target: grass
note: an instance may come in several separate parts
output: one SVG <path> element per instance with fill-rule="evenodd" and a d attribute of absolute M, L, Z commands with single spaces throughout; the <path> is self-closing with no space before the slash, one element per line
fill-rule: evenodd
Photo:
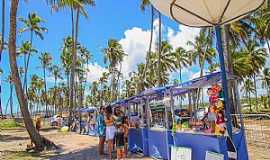
<path fill-rule="evenodd" d="M 22 126 L 13 119 L 3 119 L 5 120 L 0 120 L 0 129 L 8 129 L 20 127 Z"/>

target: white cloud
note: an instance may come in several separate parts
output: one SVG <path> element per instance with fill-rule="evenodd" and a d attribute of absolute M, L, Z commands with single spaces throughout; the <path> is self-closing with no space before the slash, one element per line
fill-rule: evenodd
<path fill-rule="evenodd" d="M 95 62 L 96 63 L 92 63 L 88 65 L 88 70 L 89 70 L 87 74 L 87 81 L 92 82 L 96 81 L 101 77 L 103 72 L 107 72 L 108 70 L 105 68 L 101 66 Z"/>
<path fill-rule="evenodd" d="M 126 31 L 124 33 L 125 36 L 119 42 L 123 47 L 124 50 L 127 55 L 127 57 L 126 55 L 122 64 L 122 71 L 124 75 L 124 77 L 127 77 L 129 72 L 136 70 L 137 66 L 137 64 L 144 62 L 145 62 L 146 56 L 146 54 L 148 50 L 150 38 L 150 30 L 144 30 L 140 28 L 137 27 L 133 27 L 133 28 Z M 156 38 L 155 39 L 156 36 L 154 34 L 153 42 L 154 42 Z M 154 48 L 154 47 L 155 46 L 151 47 Z"/>
<path fill-rule="evenodd" d="M 149 48 L 150 36 L 151 32 L 150 29 L 144 30 L 138 27 L 134 27 L 129 29 L 124 32 L 124 37 L 118 41 L 122 45 L 123 49 L 127 55 L 124 59 L 122 63 L 122 72 L 125 80 L 128 76 L 128 73 L 137 70 L 137 65 L 141 63 L 145 63 L 146 58 L 146 54 Z M 169 43 L 175 48 L 181 46 L 188 49 L 187 44 L 186 46 L 187 41 L 194 41 L 195 36 L 199 33 L 199 29 L 192 28 L 184 26 L 179 26 L 179 30 L 175 31 L 172 28 L 168 27 L 166 32 L 164 25 L 161 25 L 162 29 L 163 35 L 162 39 L 168 39 Z M 102 73 L 107 70 L 96 63 L 89 65 L 90 71 L 87 76 L 88 81 L 92 82 L 99 79 Z M 158 25 L 159 27 L 158 19 L 154 19 L 154 28 L 152 44 L 152 51 L 156 50 L 156 44 L 158 36 Z M 182 72 L 185 73 L 189 71 L 185 68 Z"/>
<path fill-rule="evenodd" d="M 181 46 L 182 47 L 186 49 L 191 49 L 190 46 L 187 45 L 187 42 L 190 41 L 194 42 L 195 38 L 199 33 L 200 29 L 199 28 L 195 28 L 189 27 L 183 25 L 179 25 L 178 28 L 179 29 L 178 31 L 174 31 L 172 28 L 168 27 L 168 32 L 167 34 L 168 38 L 168 42 L 172 45 L 174 49 Z"/>
<path fill-rule="evenodd" d="M 122 65 L 122 72 L 124 76 L 124 78 L 128 76 L 128 73 L 136 70 L 137 66 L 137 64 L 141 63 L 145 63 L 146 58 L 146 54 L 148 50 L 150 38 L 151 31 L 149 30 L 144 30 L 140 28 L 136 27 L 134 27 L 124 32 L 124 38 L 123 38 L 118 42 L 122 45 L 125 52 L 125 53 L 129 55 L 125 57 L 123 62 Z M 168 39 L 168 42 L 175 48 L 179 46 L 181 46 L 186 49 L 190 48 L 186 45 L 187 41 L 194 41 L 195 36 L 199 34 L 199 29 L 197 28 L 192 28 L 181 25 L 181 27 L 179 24 L 179 30 L 175 31 L 171 28 L 169 26 L 166 34 L 165 32 L 163 23 L 162 25 L 163 39 Z M 156 44 L 155 46 L 158 36 L 158 19 L 154 19 L 154 28 L 152 46 L 152 50 L 153 52 L 156 48 Z M 187 70 L 183 70 L 183 73 L 188 71 Z"/>

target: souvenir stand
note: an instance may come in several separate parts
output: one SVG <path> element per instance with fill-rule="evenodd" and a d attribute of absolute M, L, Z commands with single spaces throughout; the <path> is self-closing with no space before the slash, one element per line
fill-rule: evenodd
<path fill-rule="evenodd" d="M 211 85 L 220 83 L 221 79 L 221 73 L 217 72 L 177 85 L 173 86 L 162 87 L 146 90 L 137 96 L 132 97 L 125 100 L 125 105 L 129 107 L 133 103 L 144 103 L 147 117 L 147 127 L 131 128 L 129 134 L 129 150 L 133 150 L 135 147 L 143 152 L 145 156 L 149 156 L 161 159 L 172 159 L 171 154 L 171 147 L 180 147 L 189 148 L 192 160 L 205 159 L 201 157 L 206 157 L 207 152 L 215 153 L 223 155 L 224 159 L 228 160 L 228 154 L 233 154 L 228 152 L 232 147 L 236 149 L 237 153 L 237 160 L 244 160 L 248 159 L 247 151 L 243 129 L 243 124 L 237 126 L 241 126 L 236 129 L 236 124 L 233 130 L 232 145 L 228 143 L 229 137 L 222 134 L 209 133 L 197 130 L 188 129 L 184 130 L 183 129 L 177 130 L 175 127 L 175 113 L 173 97 L 185 94 L 187 94 L 197 88 L 202 88 L 211 86 Z M 165 122 L 164 127 L 157 127 L 151 124 L 151 110 L 149 106 L 149 102 L 154 99 L 159 100 L 163 99 L 162 103 L 164 103 L 164 116 Z M 235 76 L 228 75 L 228 80 L 234 80 Z"/>
<path fill-rule="evenodd" d="M 145 106 L 147 106 L 147 99 L 141 96 L 137 95 L 124 100 L 120 100 L 111 104 L 112 107 L 114 108 L 118 106 L 125 107 L 125 115 L 127 115 L 131 124 L 131 126 L 129 129 L 129 133 L 128 137 L 129 141 L 128 145 L 129 151 L 139 153 L 137 152 L 142 153 L 145 155 L 149 155 L 148 150 L 148 143 L 147 117 L 149 117 L 143 113 L 146 113 L 146 109 Z"/>
<path fill-rule="evenodd" d="M 84 129 L 85 134 L 92 135 L 96 135 L 95 124 L 94 126 L 95 122 L 97 109 L 96 107 L 85 107 L 87 108 L 83 108 L 79 109 L 80 117 L 80 134 L 83 129 Z M 89 123 L 91 124 L 88 124 Z"/>

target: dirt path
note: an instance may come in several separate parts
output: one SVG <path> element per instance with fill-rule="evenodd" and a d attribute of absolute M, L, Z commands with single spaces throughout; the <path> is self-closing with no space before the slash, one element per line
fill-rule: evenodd
<path fill-rule="evenodd" d="M 97 153 L 98 138 L 90 136 L 84 135 L 80 135 L 76 133 L 66 132 L 67 133 L 60 132 L 56 129 L 46 129 L 41 131 L 41 135 L 42 135 L 54 142 L 54 143 L 61 148 L 52 152 L 43 152 L 39 154 L 35 153 L 30 154 L 25 152 L 26 145 L 30 143 L 27 133 L 24 128 L 12 129 L 8 130 L 0 131 L 0 160 L 10 160 L 14 159 L 27 160 L 37 160 L 41 159 L 60 160 L 89 160 L 104 159 L 108 159 L 108 157 L 99 157 Z M 138 155 L 132 155 L 127 159 L 150 159 L 148 158 L 143 158 Z"/>
<path fill-rule="evenodd" d="M 24 128 L 16 128 L 18 129 L 0 130 L 0 160 L 18 160 L 16 159 L 24 160 L 74 160 L 89 160 L 104 159 L 108 159 L 108 157 L 99 157 L 97 153 L 98 138 L 84 135 L 80 135 L 76 133 L 65 132 L 67 133 L 60 132 L 56 129 L 44 129 L 40 132 L 43 135 L 54 142 L 54 143 L 60 147 L 58 150 L 51 152 L 33 153 L 29 153 L 25 152 L 26 145 L 30 143 L 27 133 Z M 250 160 L 270 160 L 270 148 L 266 148 L 257 144 L 249 144 L 248 148 Z M 151 159 L 135 155 L 129 155 L 129 159 Z"/>

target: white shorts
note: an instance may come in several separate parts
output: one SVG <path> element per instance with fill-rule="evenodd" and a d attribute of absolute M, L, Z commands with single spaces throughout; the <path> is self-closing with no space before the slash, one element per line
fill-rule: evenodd
<path fill-rule="evenodd" d="M 113 140 L 115 135 L 116 129 L 114 126 L 106 126 L 106 141 L 109 140 Z"/>

